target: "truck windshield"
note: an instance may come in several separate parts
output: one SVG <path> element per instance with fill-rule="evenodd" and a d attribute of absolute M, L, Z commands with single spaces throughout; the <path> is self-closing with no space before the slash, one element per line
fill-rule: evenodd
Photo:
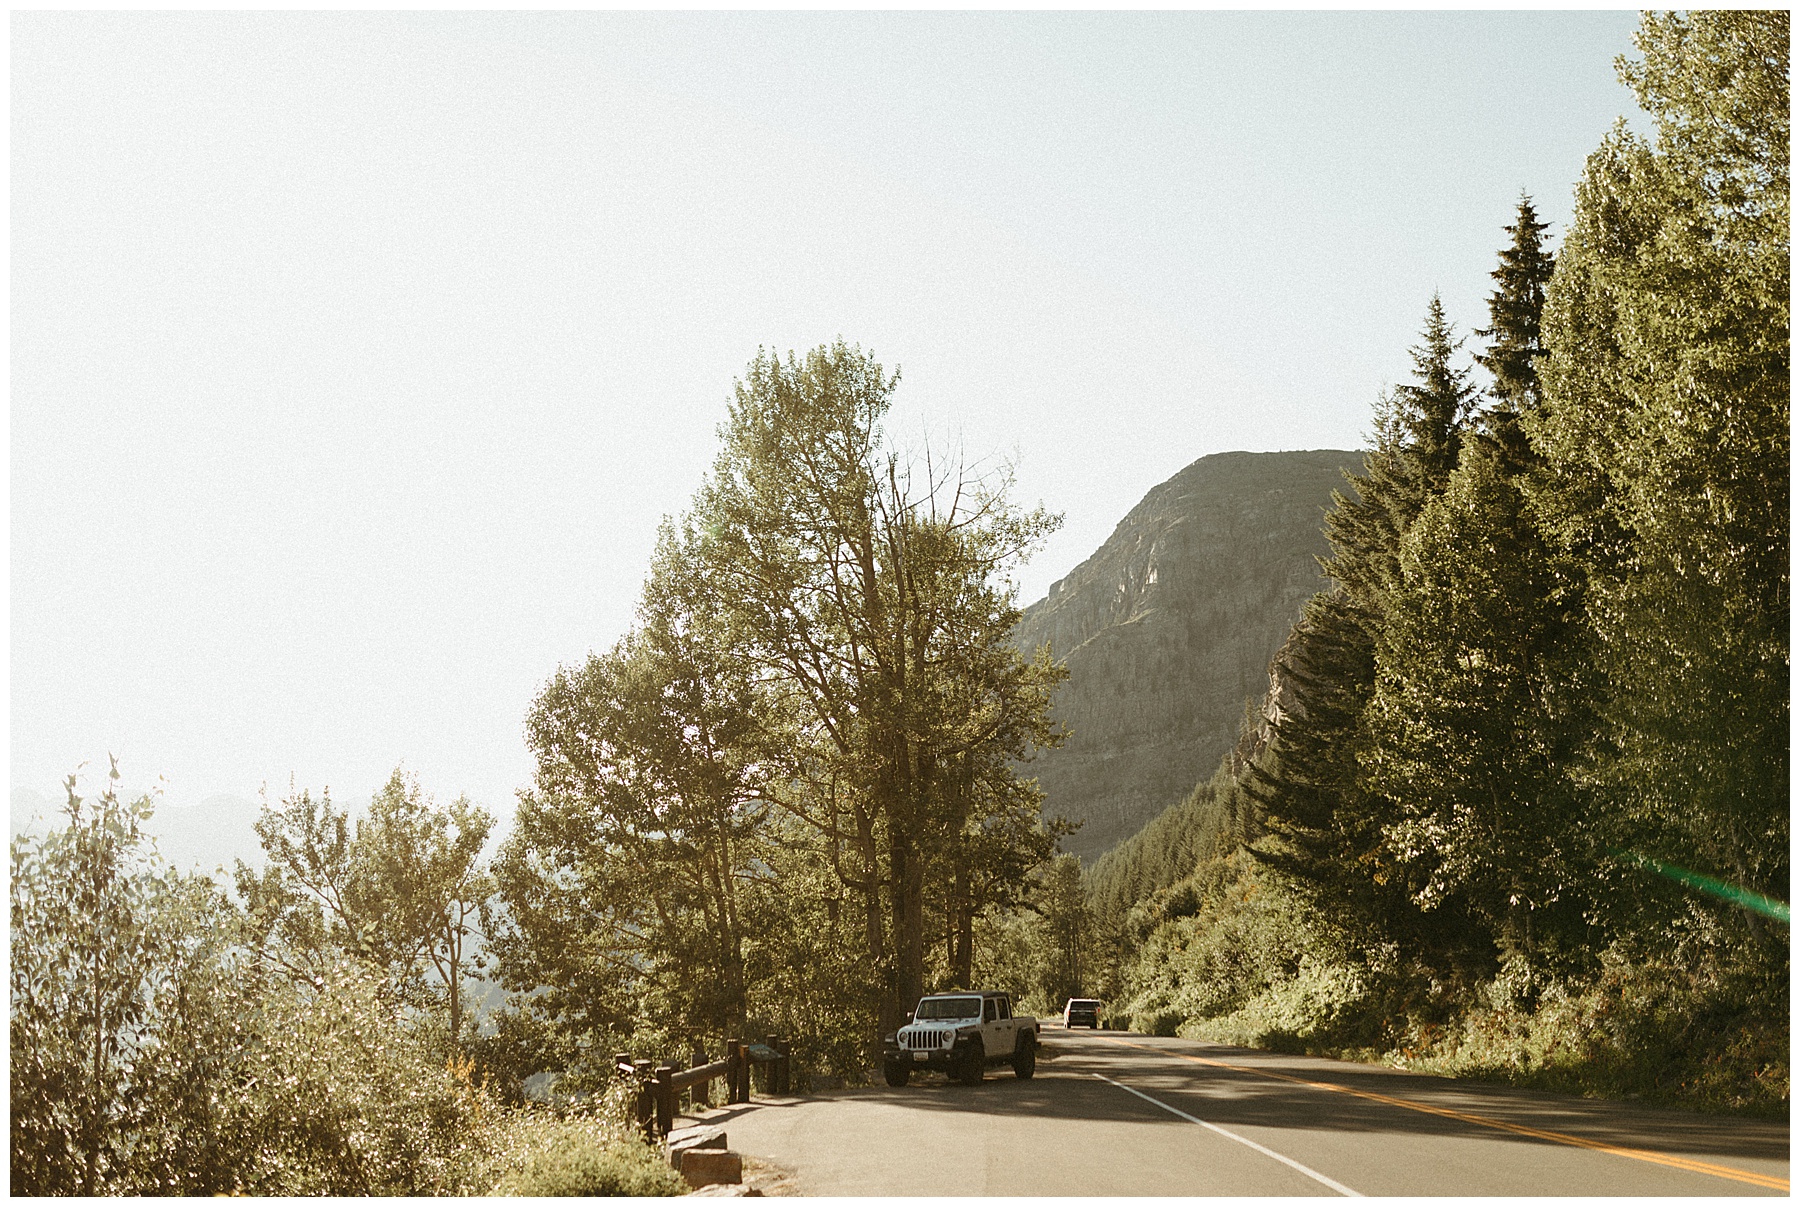
<path fill-rule="evenodd" d="M 948 997 L 944 998 L 925 998 L 920 1001 L 915 1015 L 916 1019 L 952 1019 L 979 1018 L 981 1013 L 981 999 L 977 997 Z"/>

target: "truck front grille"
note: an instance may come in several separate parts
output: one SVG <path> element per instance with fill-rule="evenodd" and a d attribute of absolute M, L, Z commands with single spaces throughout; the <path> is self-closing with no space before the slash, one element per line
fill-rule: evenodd
<path fill-rule="evenodd" d="M 948 1032 L 912 1032 L 901 1035 L 900 1040 L 901 1046 L 909 1050 L 919 1050 L 932 1051 L 941 1050 L 950 1046 L 949 1042 L 952 1037 Z"/>

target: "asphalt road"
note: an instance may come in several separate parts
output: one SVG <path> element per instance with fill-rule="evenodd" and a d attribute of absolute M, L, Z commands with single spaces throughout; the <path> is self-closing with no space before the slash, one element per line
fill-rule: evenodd
<path fill-rule="evenodd" d="M 1050 1023 L 1035 1079 L 1019 1082 L 1008 1069 L 991 1069 L 980 1086 L 962 1086 L 929 1074 L 905 1088 L 875 1087 L 800 1098 L 764 1099 L 710 1113 L 708 1121 L 724 1125 L 731 1149 L 786 1167 L 798 1193 L 818 1195 L 1508 1195 L 1787 1195 L 1790 1129 L 1783 1123 L 1691 1114 L 1537 1093 L 1332 1061 L 1115 1032 L 1068 1032 Z"/>

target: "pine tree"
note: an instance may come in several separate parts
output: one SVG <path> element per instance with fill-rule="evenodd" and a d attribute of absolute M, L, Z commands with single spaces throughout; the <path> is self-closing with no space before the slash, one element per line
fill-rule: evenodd
<path fill-rule="evenodd" d="M 1421 911 L 1385 841 L 1386 829 L 1401 820 L 1393 802 L 1365 789 L 1361 766 L 1369 737 L 1366 713 L 1375 685 L 1375 650 L 1388 628 L 1393 598 L 1404 582 L 1400 558 L 1407 533 L 1431 500 L 1441 494 L 1457 465 L 1478 391 L 1468 381 L 1470 371 L 1452 363 L 1461 345 L 1436 295 L 1429 304 L 1421 344 L 1412 349 L 1415 379 L 1380 399 L 1375 415 L 1374 448 L 1365 460 L 1365 477 L 1350 477 L 1357 496 L 1336 495 L 1325 525 L 1334 555 L 1321 564 L 1335 587 L 1314 598 L 1278 660 L 1280 677 L 1292 694 L 1269 753 L 1252 766 L 1253 791 L 1274 841 L 1261 845 L 1258 856 L 1348 925 L 1361 925 L 1371 937 L 1397 940 L 1416 952 L 1441 954 L 1459 946 L 1464 928 L 1454 910 Z"/>
<path fill-rule="evenodd" d="M 1363 787 L 1382 802 L 1384 858 L 1400 867 L 1414 901 L 1427 911 L 1452 906 L 1489 938 L 1532 960 L 1558 936 L 1581 933 L 1590 850 L 1579 834 L 1577 796 L 1565 770 L 1587 731 L 1585 682 L 1555 590 L 1556 568 L 1516 483 L 1485 455 L 1470 455 L 1409 531 L 1399 556 L 1402 581 L 1392 593 L 1375 654 L 1375 687 L 1363 720 L 1367 740 L 1359 759 Z"/>
<path fill-rule="evenodd" d="M 1396 422 L 1406 441 L 1404 454 L 1416 469 L 1418 503 L 1422 507 L 1425 495 L 1438 492 L 1457 464 L 1463 441 L 1464 428 L 1480 394 L 1469 382 L 1470 370 L 1453 367 L 1452 360 L 1465 342 L 1455 337 L 1438 295 L 1434 294 L 1429 305 L 1422 344 L 1411 349 L 1416 384 L 1401 385 L 1395 390 Z"/>
<path fill-rule="evenodd" d="M 1493 375 L 1496 404 L 1485 418 L 1489 438 L 1499 444 L 1509 463 L 1520 465 L 1530 450 L 1518 426 L 1518 414 L 1536 408 L 1541 398 L 1536 362 L 1543 354 L 1541 323 L 1547 287 L 1555 266 L 1554 257 L 1543 248 L 1543 235 L 1550 224 L 1538 221 L 1530 196 L 1521 193 L 1515 223 L 1504 228 L 1513 238 L 1512 245 L 1500 252 L 1500 265 L 1490 274 L 1499 287 L 1489 297 L 1490 326 L 1475 332 L 1490 341 L 1486 353 L 1477 353 L 1474 359 Z"/>

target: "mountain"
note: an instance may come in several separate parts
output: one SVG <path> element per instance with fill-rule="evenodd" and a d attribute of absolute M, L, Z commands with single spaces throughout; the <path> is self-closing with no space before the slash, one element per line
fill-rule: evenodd
<path fill-rule="evenodd" d="M 1239 735 L 1247 704 L 1268 690 L 1268 667 L 1307 599 L 1326 585 L 1315 560 L 1328 552 L 1320 525 L 1334 489 L 1344 488 L 1343 470 L 1360 472 L 1362 454 L 1338 449 L 1298 452 L 1217 454 L 1200 459 L 1148 493 L 1097 551 L 1026 610 L 1014 638 L 1027 652 L 1046 642 L 1071 672 L 1052 711 L 1069 736 L 1061 748 L 1041 753 L 1023 769 L 1044 787 L 1046 813 L 1085 822 L 1062 846 L 1088 863 L 1182 799 L 1212 772 Z"/>
<path fill-rule="evenodd" d="M 237 859 L 259 866 L 265 858 L 253 826 L 260 813 L 260 805 L 248 799 L 229 795 L 214 795 L 193 806 L 161 801 L 145 824 L 145 831 L 154 838 L 158 852 L 174 867 L 211 874 L 221 864 L 228 876 Z M 54 798 L 26 787 L 14 786 L 10 800 L 10 835 L 26 833 L 41 837 L 48 829 L 64 826 L 63 797 Z M 137 793 L 125 792 L 128 799 Z"/>
<path fill-rule="evenodd" d="M 211 874 L 221 865 L 228 881 L 238 858 L 253 866 L 260 866 L 266 857 L 253 827 L 261 812 L 258 802 L 229 795 L 216 795 L 189 807 L 164 803 L 155 812 L 145 827 L 156 839 L 159 852 L 175 867 Z"/>
<path fill-rule="evenodd" d="M 224 881 L 229 882 L 237 859 L 260 867 L 266 858 L 254 828 L 262 807 L 250 798 L 220 793 L 193 805 L 161 799 L 143 828 L 155 841 L 157 852 L 175 868 L 211 874 L 220 866 L 225 869 Z M 10 795 L 10 836 L 29 834 L 40 837 L 49 829 L 64 825 L 63 796 L 51 796 L 28 787 L 14 786 Z M 510 832 L 513 821 L 511 808 L 490 809 L 497 817 L 483 856 L 491 859 L 499 845 Z M 367 812 L 371 798 L 336 796 L 332 803 L 349 814 L 352 826 Z M 137 792 L 123 792 L 125 798 L 136 798 Z"/>

